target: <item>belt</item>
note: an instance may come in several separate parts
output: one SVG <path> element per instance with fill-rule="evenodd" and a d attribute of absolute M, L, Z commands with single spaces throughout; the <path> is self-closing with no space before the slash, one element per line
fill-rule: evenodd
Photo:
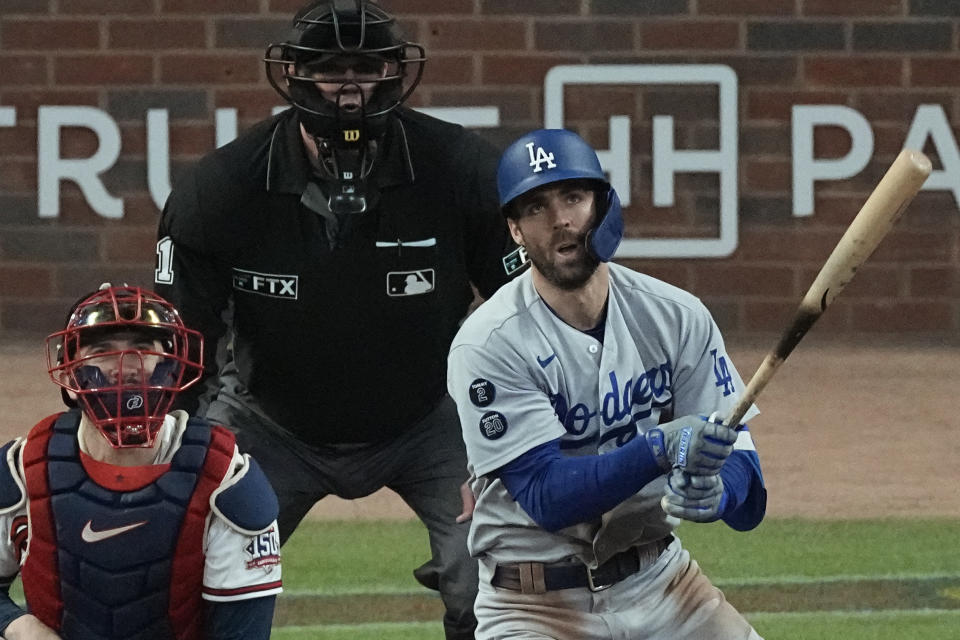
<path fill-rule="evenodd" d="M 547 564 L 532 562 L 498 565 L 491 580 L 493 586 L 505 589 L 535 594 L 558 590 L 574 588 L 587 588 L 595 592 L 608 588 L 654 563 L 673 540 L 673 536 L 669 535 L 661 539 L 630 548 L 615 555 L 596 569 L 591 569 L 582 564 Z"/>

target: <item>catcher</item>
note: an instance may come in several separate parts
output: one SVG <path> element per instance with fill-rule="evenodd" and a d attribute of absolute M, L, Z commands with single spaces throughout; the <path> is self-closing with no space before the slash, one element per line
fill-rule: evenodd
<path fill-rule="evenodd" d="M 184 639 L 269 638 L 276 594 L 282 591 L 276 496 L 254 460 L 239 454 L 230 431 L 179 411 L 167 412 L 178 393 L 197 381 L 202 370 L 200 334 L 185 327 L 175 309 L 159 296 L 137 287 L 105 285 L 73 306 L 64 329 L 47 337 L 49 375 L 60 388 L 68 410 L 41 420 L 27 435 L 0 447 L 0 617 L 0 632 L 7 639 Z M 10 600 L 8 588 L 19 571 L 22 578 L 29 614 Z"/>

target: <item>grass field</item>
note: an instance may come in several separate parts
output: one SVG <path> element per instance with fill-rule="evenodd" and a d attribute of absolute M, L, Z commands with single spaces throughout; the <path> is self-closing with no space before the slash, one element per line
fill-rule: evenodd
<path fill-rule="evenodd" d="M 811 521 L 795 519 L 768 519 L 755 532 L 738 533 L 721 524 L 702 525 L 684 524 L 679 530 L 680 538 L 713 581 L 767 640 L 960 640 L 960 519 L 852 521 Z M 278 601 L 272 640 L 443 640 L 441 603 L 437 595 L 417 585 L 410 572 L 429 557 L 425 530 L 419 521 L 326 521 L 305 520 L 283 549 L 284 591 Z M 11 593 L 22 604 L 18 582 Z"/>
<path fill-rule="evenodd" d="M 750 534 L 737 533 L 720 524 L 681 526 L 679 536 L 712 580 L 768 640 L 783 639 L 903 640 L 960 639 L 960 520 L 807 521 L 794 519 L 770 519 Z M 429 557 L 425 531 L 418 521 L 305 521 L 283 549 L 285 594 L 279 600 L 273 639 L 281 640 L 322 639 L 442 639 L 440 600 L 415 582 L 410 571 Z"/>

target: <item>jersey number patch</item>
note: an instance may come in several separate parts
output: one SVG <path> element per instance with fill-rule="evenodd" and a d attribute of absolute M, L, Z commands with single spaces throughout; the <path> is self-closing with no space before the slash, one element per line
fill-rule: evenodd
<path fill-rule="evenodd" d="M 716 348 L 710 351 L 714 362 L 713 368 L 716 380 L 715 386 L 723 389 L 723 396 L 729 396 L 735 389 L 730 371 L 728 365 L 724 356 L 718 356 Z"/>
<path fill-rule="evenodd" d="M 158 259 L 157 269 L 155 271 L 155 283 L 160 284 L 172 284 L 174 280 L 174 273 L 172 269 L 173 247 L 172 237 L 167 236 L 158 241 L 156 247 L 156 252 Z"/>

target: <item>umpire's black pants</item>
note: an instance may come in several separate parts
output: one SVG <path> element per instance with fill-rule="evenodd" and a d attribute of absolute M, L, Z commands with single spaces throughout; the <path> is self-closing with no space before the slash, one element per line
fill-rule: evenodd
<path fill-rule="evenodd" d="M 280 510 L 278 522 L 282 545 L 316 501 L 330 494 L 346 499 L 364 497 L 384 487 L 392 489 L 410 506 L 428 529 L 433 559 L 414 571 L 414 576 L 423 585 L 439 591 L 446 609 L 443 622 L 447 639 L 465 640 L 473 638 L 476 625 L 473 609 L 478 583 L 477 562 L 469 556 L 466 540 L 470 524 L 454 522 L 462 509 L 459 487 L 467 478 L 466 457 L 455 404 L 446 396 L 427 417 L 395 439 L 367 444 L 346 444 L 312 447 L 300 441 L 264 414 L 253 397 L 235 380 L 221 378 L 221 390 L 206 412 L 206 417 L 235 431 L 239 448 L 255 458 L 270 480 L 279 498 Z"/>

